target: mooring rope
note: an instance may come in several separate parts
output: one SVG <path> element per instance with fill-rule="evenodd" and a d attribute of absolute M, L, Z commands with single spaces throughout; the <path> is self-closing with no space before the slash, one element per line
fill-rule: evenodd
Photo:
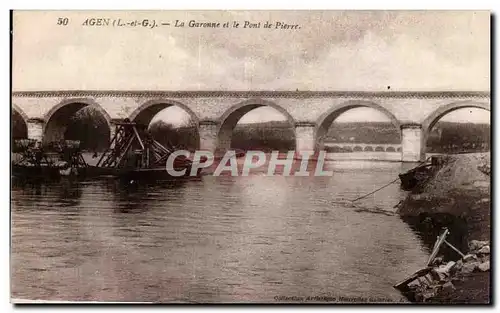
<path fill-rule="evenodd" d="M 377 192 L 385 188 L 399 180 L 399 177 L 392 181 L 373 191 L 369 193 L 357 198 L 353 200 L 349 200 L 349 201 L 354 202 L 364 198 Z M 427 162 L 432 158 L 430 157 L 429 157 L 425 160 L 418 163 L 417 167 Z"/>
<path fill-rule="evenodd" d="M 399 177 L 394 180 L 375 190 L 369 193 L 350 201 L 353 202 L 357 201 L 375 193 L 385 188 L 394 183 L 398 180 L 399 180 Z"/>

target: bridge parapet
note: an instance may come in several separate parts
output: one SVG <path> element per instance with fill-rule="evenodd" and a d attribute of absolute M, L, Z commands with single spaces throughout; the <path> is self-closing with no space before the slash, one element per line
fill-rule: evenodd
<path fill-rule="evenodd" d="M 152 101 L 173 101 L 190 109 L 198 116 L 199 120 L 217 120 L 230 108 L 243 102 L 259 101 L 265 100 L 288 112 L 297 121 L 307 121 L 316 123 L 321 114 L 344 104 L 349 101 L 355 106 L 355 101 L 363 101 L 373 103 L 375 107 L 380 107 L 386 109 L 402 123 L 423 123 L 427 116 L 441 106 L 461 102 L 490 103 L 490 92 L 363 92 L 355 91 L 351 92 L 331 91 L 17 91 L 12 93 L 12 102 L 24 111 L 29 118 L 45 118 L 46 114 L 53 108 L 64 102 L 79 101 L 87 101 L 94 102 L 102 107 L 111 118 L 128 118 L 137 109 L 146 103 Z"/>

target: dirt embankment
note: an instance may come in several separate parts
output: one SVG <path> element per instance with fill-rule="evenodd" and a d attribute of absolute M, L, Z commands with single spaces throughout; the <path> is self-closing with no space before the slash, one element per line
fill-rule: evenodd
<path fill-rule="evenodd" d="M 402 217 L 410 217 L 439 215 L 443 216 L 448 215 L 457 218 L 464 219 L 467 225 L 467 238 L 479 240 L 490 240 L 490 176 L 483 171 L 490 166 L 490 153 L 476 153 L 450 156 L 450 161 L 431 178 L 422 189 L 413 192 L 400 204 L 398 212 Z"/>
<path fill-rule="evenodd" d="M 408 196 L 399 206 L 398 213 L 419 233 L 429 250 L 433 247 L 437 235 L 442 231 L 442 227 L 447 227 L 451 233 L 447 240 L 461 250 L 465 254 L 474 252 L 471 246 L 472 240 L 490 241 L 491 222 L 490 215 L 491 210 L 490 201 L 491 197 L 490 182 L 490 153 L 477 153 L 471 154 L 453 155 L 445 166 L 435 173 L 433 177 L 420 189 L 412 191 Z M 488 303 L 490 287 L 490 272 L 480 270 L 479 265 L 487 261 L 481 259 L 477 266 L 466 273 L 459 271 L 462 275 L 446 277 L 453 284 L 453 288 L 447 287 L 447 292 L 435 288 L 431 297 L 419 297 L 427 302 L 482 303 Z M 466 263 L 458 254 L 445 246 L 439 251 L 444 262 L 454 261 L 459 264 Z"/>

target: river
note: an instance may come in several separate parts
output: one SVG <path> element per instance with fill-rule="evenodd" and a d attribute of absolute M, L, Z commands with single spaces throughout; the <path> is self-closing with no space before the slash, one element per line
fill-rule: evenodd
<path fill-rule="evenodd" d="M 320 297 L 380 299 L 384 301 L 404 301 L 400 293 L 391 286 L 425 265 L 429 252 L 418 235 L 396 215 L 390 214 L 405 194 L 396 183 L 351 205 L 347 200 L 356 198 L 394 180 L 406 164 L 392 162 L 336 161 L 327 163 L 327 168 L 335 171 L 332 177 L 303 177 L 265 176 L 264 172 L 254 171 L 249 177 L 211 176 L 179 182 L 124 187 L 112 180 L 100 180 L 76 182 L 67 181 L 39 184 L 13 184 L 11 195 L 11 298 L 36 300 L 184 302 L 257 302 L 274 303 L 285 297 Z M 369 211 L 374 208 L 389 211 L 384 214 Z"/>

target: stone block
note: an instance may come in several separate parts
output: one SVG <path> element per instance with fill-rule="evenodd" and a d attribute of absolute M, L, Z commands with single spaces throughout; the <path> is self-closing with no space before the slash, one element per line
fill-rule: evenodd
<path fill-rule="evenodd" d="M 445 281 L 447 278 L 448 274 L 437 270 L 435 270 L 432 272 L 434 280 L 443 281 Z"/>
<path fill-rule="evenodd" d="M 478 254 L 490 254 L 490 246 L 488 245 L 483 246 L 481 249 L 478 250 Z"/>
<path fill-rule="evenodd" d="M 472 251 L 478 250 L 482 248 L 484 246 L 489 245 L 489 243 L 488 241 L 484 241 L 472 240 L 469 244 L 469 250 Z"/>
<path fill-rule="evenodd" d="M 479 262 L 475 261 L 473 262 L 469 262 L 464 264 L 461 270 L 461 273 L 467 274 L 471 273 L 475 271 L 479 264 Z"/>
<path fill-rule="evenodd" d="M 477 260 L 477 256 L 473 254 L 468 254 L 463 257 L 463 262 L 465 263 L 472 262 Z"/>
<path fill-rule="evenodd" d="M 451 269 L 455 266 L 456 262 L 452 261 L 450 261 L 445 265 L 444 266 L 445 273 L 446 271 L 447 273 L 450 272 Z"/>
<path fill-rule="evenodd" d="M 460 271 L 463 266 L 463 262 L 461 259 L 457 261 L 451 269 L 450 272 L 452 274 L 458 271 Z"/>
<path fill-rule="evenodd" d="M 490 261 L 487 261 L 478 265 L 478 269 L 483 272 L 489 271 L 490 269 Z"/>

